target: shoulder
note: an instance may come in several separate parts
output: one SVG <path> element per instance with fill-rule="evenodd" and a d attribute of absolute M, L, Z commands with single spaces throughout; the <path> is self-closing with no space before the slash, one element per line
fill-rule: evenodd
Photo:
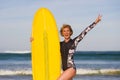
<path fill-rule="evenodd" d="M 76 38 L 80 37 L 78 36 L 77 36 L 72 40 L 75 41 L 76 39 Z"/>
<path fill-rule="evenodd" d="M 60 44 L 63 44 L 64 42 L 65 41 L 61 41 Z"/>

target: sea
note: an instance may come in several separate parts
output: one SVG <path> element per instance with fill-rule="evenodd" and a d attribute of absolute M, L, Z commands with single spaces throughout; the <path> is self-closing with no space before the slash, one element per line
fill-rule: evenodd
<path fill-rule="evenodd" d="M 77 69 L 77 73 L 73 80 L 120 80 L 120 51 L 78 51 L 74 54 L 74 58 Z M 5 52 L 0 52 L 0 80 L 32 80 L 32 76 L 31 61 L 31 53 L 29 52 L 11 51 L 7 51 Z"/>

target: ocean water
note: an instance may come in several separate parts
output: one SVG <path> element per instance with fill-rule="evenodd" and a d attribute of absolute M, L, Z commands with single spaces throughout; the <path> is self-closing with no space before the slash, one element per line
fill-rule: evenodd
<path fill-rule="evenodd" d="M 77 74 L 73 80 L 120 80 L 120 51 L 77 51 L 75 55 L 74 56 L 75 63 L 77 68 Z M 31 54 L 26 52 L 2 52 L 4 53 L 0 53 L 0 80 L 32 80 L 31 62 Z"/>

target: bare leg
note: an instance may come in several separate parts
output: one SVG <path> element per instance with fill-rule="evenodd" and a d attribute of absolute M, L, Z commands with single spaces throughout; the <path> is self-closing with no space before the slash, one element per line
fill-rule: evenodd
<path fill-rule="evenodd" d="M 60 75 L 61 76 L 57 79 L 60 80 L 72 80 L 72 79 L 76 74 L 76 70 L 74 68 L 70 68 L 66 70 Z"/>

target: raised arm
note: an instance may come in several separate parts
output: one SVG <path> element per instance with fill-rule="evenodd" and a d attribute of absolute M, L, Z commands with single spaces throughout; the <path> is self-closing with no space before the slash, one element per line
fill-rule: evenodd
<path fill-rule="evenodd" d="M 91 29 L 95 27 L 95 25 L 101 21 L 101 17 L 103 16 L 99 15 L 98 16 L 94 22 L 86 28 L 84 28 L 86 29 L 82 31 L 80 35 L 75 38 L 75 47 L 78 43 L 79 42 L 83 39 L 83 38 Z"/>

